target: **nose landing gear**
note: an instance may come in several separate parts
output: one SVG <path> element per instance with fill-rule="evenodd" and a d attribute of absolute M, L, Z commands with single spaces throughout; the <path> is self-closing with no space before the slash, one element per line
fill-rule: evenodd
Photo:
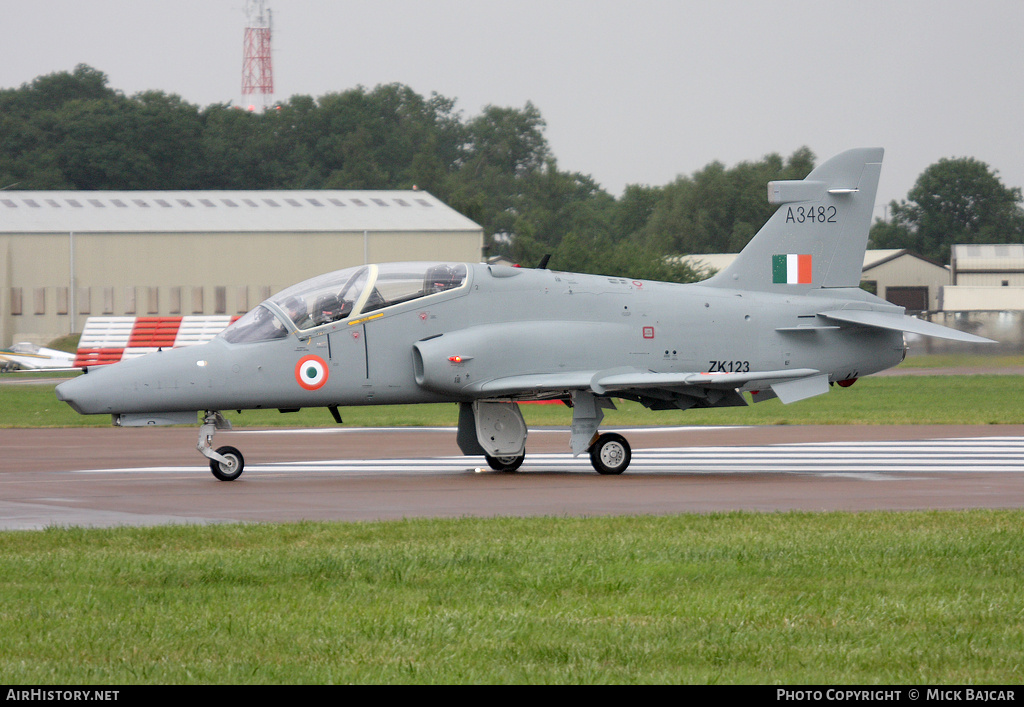
<path fill-rule="evenodd" d="M 244 458 L 239 450 L 231 446 L 223 446 L 213 450 L 212 445 L 212 439 L 216 430 L 232 430 L 230 422 L 219 411 L 206 411 L 200 428 L 197 445 L 197 450 L 210 460 L 211 473 L 220 481 L 232 481 L 236 479 L 242 474 L 244 467 Z"/>

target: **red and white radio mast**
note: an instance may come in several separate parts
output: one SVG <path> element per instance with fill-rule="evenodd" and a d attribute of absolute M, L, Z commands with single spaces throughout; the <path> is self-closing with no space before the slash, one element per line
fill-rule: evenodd
<path fill-rule="evenodd" d="M 242 79 L 242 101 L 247 110 L 254 111 L 259 107 L 264 110 L 272 104 L 274 91 L 271 52 L 272 13 L 269 9 L 264 10 L 264 0 L 246 0 L 247 24 L 244 37 L 244 53 Z"/>

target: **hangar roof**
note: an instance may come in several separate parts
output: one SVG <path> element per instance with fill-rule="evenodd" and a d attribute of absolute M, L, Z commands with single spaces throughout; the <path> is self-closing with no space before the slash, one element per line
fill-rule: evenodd
<path fill-rule="evenodd" d="M 933 259 L 918 254 L 906 249 L 886 249 L 870 250 L 866 251 L 864 260 L 863 271 L 866 272 L 876 267 L 901 258 L 909 258 L 918 260 L 931 266 L 936 269 L 948 271 L 950 267 Z"/>
<path fill-rule="evenodd" d="M 1019 272 L 1024 270 L 1024 244 L 954 244 L 952 248 L 952 260 L 955 270 L 960 271 L 977 270 L 989 272 Z"/>
<path fill-rule="evenodd" d="M 69 233 L 284 232 L 439 231 L 481 231 L 480 226 L 425 191 L 280 190 L 276 191 L 0 191 L 0 233 Z"/>

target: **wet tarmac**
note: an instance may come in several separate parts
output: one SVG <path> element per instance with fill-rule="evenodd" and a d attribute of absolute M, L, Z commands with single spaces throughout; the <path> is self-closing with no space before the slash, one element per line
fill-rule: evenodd
<path fill-rule="evenodd" d="M 196 428 L 118 429 L 0 429 L 0 529 L 29 529 L 71 525 L 97 527 L 165 524 L 318 520 L 354 521 L 422 517 L 651 514 L 724 511 L 969 509 L 1024 507 L 1024 425 L 956 426 L 797 426 L 638 428 L 622 430 L 634 448 L 632 467 L 622 476 L 599 476 L 585 455 L 575 460 L 568 452 L 568 429 L 532 429 L 526 463 L 517 474 L 492 472 L 480 457 L 461 457 L 453 428 L 352 429 L 348 428 L 245 430 L 218 433 L 214 444 L 239 447 L 246 457 L 246 472 L 235 482 L 217 482 L 196 450 Z"/>

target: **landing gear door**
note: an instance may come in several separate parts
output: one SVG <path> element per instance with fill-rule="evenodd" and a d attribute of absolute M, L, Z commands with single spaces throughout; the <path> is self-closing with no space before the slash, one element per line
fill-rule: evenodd
<path fill-rule="evenodd" d="M 473 408 L 476 420 L 477 441 L 487 454 L 494 456 L 516 456 L 524 454 L 527 428 L 518 404 L 511 402 L 494 402 L 474 401 Z"/>

